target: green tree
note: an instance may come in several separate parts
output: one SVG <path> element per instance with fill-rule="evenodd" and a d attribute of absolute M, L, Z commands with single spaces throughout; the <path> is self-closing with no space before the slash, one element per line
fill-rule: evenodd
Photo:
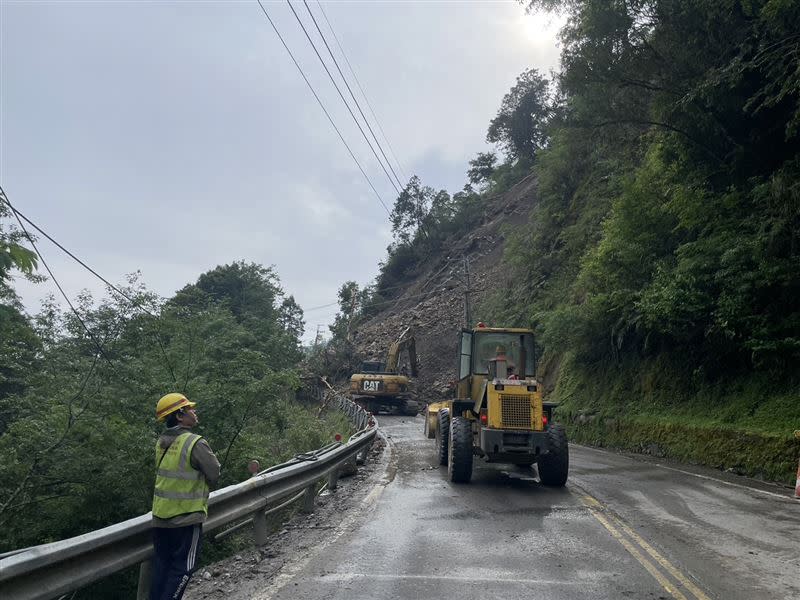
<path fill-rule="evenodd" d="M 703 2 L 699 0 L 641 0 L 622 2 L 540 0 L 526 3 L 530 8 L 567 11 L 569 18 L 562 34 L 563 51 L 556 110 L 548 125 L 549 147 L 539 152 L 536 169 L 540 188 L 539 205 L 530 225 L 510 239 L 508 256 L 522 285 L 513 295 L 516 315 L 543 327 L 543 339 L 561 351 L 577 351 L 585 360 L 670 354 L 703 364 L 706 373 L 722 374 L 768 368 L 786 372 L 800 359 L 797 331 L 800 309 L 794 299 L 798 292 L 800 212 L 796 182 L 800 169 L 797 126 L 800 92 L 794 58 L 800 5 L 793 2 Z"/>
<path fill-rule="evenodd" d="M 482 186 L 487 185 L 496 169 L 497 155 L 493 152 L 487 152 L 485 153 L 478 153 L 476 157 L 469 161 L 469 167 L 467 174 L 469 182 L 477 186 Z"/>
<path fill-rule="evenodd" d="M 196 310 L 213 306 L 227 307 L 237 320 L 255 333 L 270 363 L 283 368 L 296 364 L 301 356 L 298 341 L 298 332 L 302 332 L 302 311 L 293 299 L 286 298 L 273 268 L 242 261 L 220 266 L 200 276 L 197 282 L 182 288 L 170 302 L 174 306 Z"/>
<path fill-rule="evenodd" d="M 553 112 L 549 81 L 539 74 L 538 70 L 531 68 L 519 75 L 515 84 L 505 96 L 497 115 L 490 123 L 487 135 L 487 142 L 499 144 L 509 159 L 533 159 L 537 151 L 544 147 L 547 141 L 547 127 Z"/>
<path fill-rule="evenodd" d="M 281 303 L 279 311 L 279 320 L 287 334 L 299 340 L 302 336 L 305 328 L 303 309 L 298 305 L 293 296 L 287 296 Z"/>
<path fill-rule="evenodd" d="M 71 311 L 65 312 L 52 300 L 46 303 L 31 327 L 38 341 L 35 366 L 26 370 L 23 384 L 0 402 L 0 551 L 61 539 L 148 511 L 152 496 L 153 451 L 158 428 L 153 413 L 156 400 L 167 391 L 183 391 L 200 404 L 202 432 L 223 461 L 222 486 L 244 479 L 247 459 L 258 458 L 267 466 L 286 459 L 295 453 L 322 446 L 342 424 L 328 424 L 292 401 L 299 380 L 287 351 L 298 347 L 302 315 L 291 297 L 283 298 L 279 282 L 269 269 L 237 262 L 231 269 L 217 268 L 198 278 L 203 286 L 188 286 L 166 303 L 132 279 L 124 291 L 132 300 L 115 296 L 98 302 L 85 293 L 76 300 L 77 312 L 103 346 L 102 354 Z M 258 299 L 270 298 L 275 304 L 266 308 L 257 305 Z"/>
<path fill-rule="evenodd" d="M 407 244 L 411 242 L 418 236 L 429 237 L 429 232 L 426 228 L 425 223 L 431 208 L 432 199 L 435 193 L 433 189 L 422 184 L 418 176 L 414 175 L 395 201 L 391 215 L 391 221 L 395 240 L 401 243 Z"/>
<path fill-rule="evenodd" d="M 37 256 L 33 251 L 26 248 L 19 242 L 25 240 L 25 234 L 13 225 L 4 224 L 3 220 L 11 217 L 11 211 L 4 198 L 0 195 L 0 286 L 6 288 L 6 298 L 8 294 L 7 285 L 12 270 L 16 269 L 26 275 L 33 275 L 37 267 Z"/>
<path fill-rule="evenodd" d="M 30 280 L 37 281 L 41 279 L 36 275 L 37 261 L 36 254 L 22 245 L 25 234 L 12 225 L 4 224 L 3 219 L 11 218 L 11 210 L 0 196 L 0 435 L 17 414 L 11 397 L 24 391 L 27 378 L 36 367 L 42 344 L 24 312 L 22 305 L 11 284 L 12 273 L 17 270 Z"/>

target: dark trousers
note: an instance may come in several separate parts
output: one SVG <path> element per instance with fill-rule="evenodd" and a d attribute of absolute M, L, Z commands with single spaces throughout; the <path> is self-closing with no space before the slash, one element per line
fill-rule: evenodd
<path fill-rule="evenodd" d="M 175 528 L 153 528 L 154 553 L 152 561 L 152 576 L 150 596 L 150 600 L 180 600 L 195 569 L 199 558 L 202 534 L 202 524 L 195 524 L 190 526 Z"/>

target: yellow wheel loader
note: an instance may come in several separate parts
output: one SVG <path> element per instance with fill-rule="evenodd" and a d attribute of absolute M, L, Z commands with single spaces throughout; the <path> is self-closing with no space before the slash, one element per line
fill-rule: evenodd
<path fill-rule="evenodd" d="M 413 415 L 417 415 L 422 406 L 413 397 L 410 380 L 404 368 L 398 369 L 402 352 L 407 349 L 409 359 L 410 375 L 415 378 L 418 373 L 415 339 L 410 333 L 410 328 L 406 328 L 390 346 L 385 363 L 380 361 L 366 361 L 362 363 L 360 372 L 353 374 L 350 380 L 350 394 L 352 399 L 366 410 L 377 414 L 381 411 Z"/>
<path fill-rule="evenodd" d="M 440 465 L 447 465 L 449 480 L 459 483 L 470 482 L 475 456 L 486 461 L 528 466 L 536 464 L 541 482 L 546 485 L 562 486 L 567 482 L 569 463 L 567 438 L 563 425 L 553 423 L 554 403 L 543 403 L 540 383 L 535 378 L 535 351 L 533 330 L 517 328 L 491 328 L 480 323 L 473 330 L 461 330 L 458 351 L 459 378 L 456 386 L 454 399 L 430 404 L 426 410 L 425 431 L 427 437 L 435 440 L 436 454 Z"/>

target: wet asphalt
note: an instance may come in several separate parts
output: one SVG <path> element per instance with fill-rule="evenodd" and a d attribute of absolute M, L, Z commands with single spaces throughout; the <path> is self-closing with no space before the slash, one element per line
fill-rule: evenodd
<path fill-rule="evenodd" d="M 674 465 L 572 445 L 570 479 L 564 489 L 547 488 L 538 482 L 535 470 L 477 462 L 471 484 L 449 484 L 444 467 L 437 466 L 432 441 L 423 437 L 423 418 L 379 416 L 381 429 L 388 441 L 383 479 L 367 490 L 359 508 L 339 524 L 326 543 L 280 574 L 255 599 L 395 599 L 440 598 L 474 600 L 529 598 L 547 600 L 615 599 L 672 599 L 683 600 L 800 598 L 800 501 L 791 500 L 792 491 L 709 470 Z"/>

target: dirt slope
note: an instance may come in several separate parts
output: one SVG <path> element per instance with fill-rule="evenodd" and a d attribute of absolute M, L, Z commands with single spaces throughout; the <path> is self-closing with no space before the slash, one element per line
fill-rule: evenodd
<path fill-rule="evenodd" d="M 472 306 L 477 305 L 493 289 L 505 287 L 509 283 L 505 268 L 500 265 L 504 247 L 504 234 L 510 225 L 526 223 L 534 203 L 536 183 L 534 176 L 528 176 L 506 192 L 488 200 L 482 224 L 465 237 L 449 240 L 441 254 L 430 258 L 426 267 L 385 310 L 357 328 L 353 337 L 357 350 L 362 358 L 384 357 L 389 344 L 406 326 L 411 326 L 415 336 L 420 365 L 420 373 L 416 383 L 420 400 L 430 402 L 445 396 L 448 391 L 448 382 L 455 377 L 457 332 L 464 326 L 464 256 L 469 260 Z"/>

